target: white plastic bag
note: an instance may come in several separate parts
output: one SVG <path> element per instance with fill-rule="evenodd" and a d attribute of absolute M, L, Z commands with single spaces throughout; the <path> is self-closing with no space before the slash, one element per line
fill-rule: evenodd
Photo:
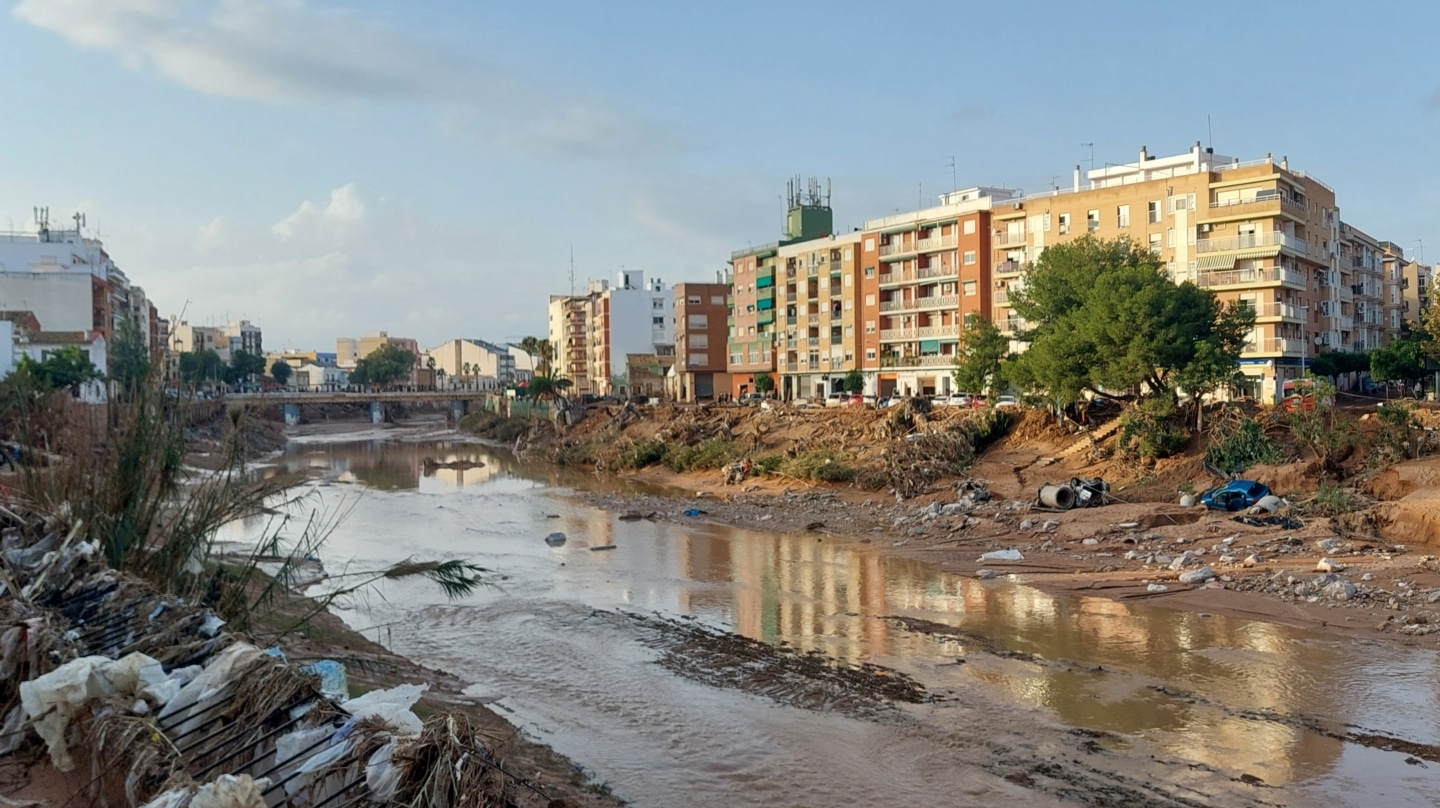
<path fill-rule="evenodd" d="M 342 704 L 341 708 L 357 719 L 378 718 L 393 727 L 400 736 L 418 735 L 424 725 L 411 709 L 418 700 L 429 689 L 429 684 L 403 684 L 387 690 L 372 691 Z"/>

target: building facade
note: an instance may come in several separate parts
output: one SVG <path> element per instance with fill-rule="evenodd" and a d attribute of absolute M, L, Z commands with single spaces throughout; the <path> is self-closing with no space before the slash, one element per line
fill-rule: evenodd
<path fill-rule="evenodd" d="M 591 280 L 584 295 L 551 297 L 549 313 L 550 338 L 555 347 L 562 375 L 570 379 L 574 392 L 598 395 L 624 395 L 629 392 L 626 356 L 630 354 L 675 357 L 673 323 L 674 297 L 660 278 L 647 279 L 641 270 L 623 270 L 618 273 L 615 287 L 602 280 Z"/>
<path fill-rule="evenodd" d="M 224 338 L 228 353 L 232 355 L 237 351 L 241 351 L 260 356 L 264 355 L 262 332 L 261 328 L 246 320 L 234 320 L 218 329 Z"/>
<path fill-rule="evenodd" d="M 788 244 L 777 249 L 775 292 L 776 326 L 775 358 L 778 396 L 786 400 L 805 398 L 821 399 L 842 390 L 847 373 L 860 369 L 856 298 L 860 290 L 861 233 L 855 232 L 839 236 L 829 236 Z"/>
<path fill-rule="evenodd" d="M 1354 290 L 1341 285 L 1341 222 L 1333 188 L 1271 156 L 1244 163 L 1196 145 L 1187 153 L 1159 159 L 1141 149 L 1137 162 L 1091 170 L 1084 186 L 1077 166 L 1073 187 L 1011 200 L 993 210 L 993 284 L 1006 294 L 1023 287 L 1025 271 L 1047 246 L 1089 234 L 1102 238 L 1126 237 L 1149 248 L 1164 262 L 1175 282 L 1189 281 L 1215 292 L 1221 301 L 1253 307 L 1257 321 L 1240 362 L 1250 396 L 1274 402 L 1286 380 L 1297 378 L 1319 349 L 1344 350 L 1356 343 L 1353 319 Z M 1004 330 L 1015 332 L 1026 326 L 997 294 L 992 318 Z"/>
<path fill-rule="evenodd" d="M 428 367 L 430 358 L 435 360 L 435 370 L 444 372 L 445 377 L 458 381 L 483 379 L 495 383 L 492 387 L 517 382 L 515 361 L 509 346 L 498 345 L 477 339 L 454 339 L 426 351 L 425 362 Z"/>
<path fill-rule="evenodd" d="M 570 380 L 574 391 L 583 394 L 594 394 L 589 373 L 590 320 L 592 303 L 599 293 L 597 287 L 604 287 L 603 281 L 591 283 L 592 288 L 583 295 L 551 296 L 549 301 L 548 336 L 555 353 L 553 373 L 558 377 Z"/>
<path fill-rule="evenodd" d="M 943 395 L 952 393 L 952 370 L 966 316 L 991 316 L 994 300 L 1005 297 L 1004 288 L 992 280 L 989 264 L 992 245 L 991 209 L 1015 196 L 1009 189 L 977 187 L 942 195 L 939 206 L 866 222 L 862 243 L 862 364 L 878 395 Z"/>
<path fill-rule="evenodd" d="M 778 259 L 780 247 L 830 236 L 834 230 L 828 185 L 822 194 L 818 180 L 812 178 L 803 188 L 798 178 L 789 183 L 787 190 L 788 205 L 783 239 L 777 242 L 733 252 L 730 259 L 728 277 L 733 289 L 732 320 L 727 344 L 731 394 L 735 396 L 754 391 L 756 376 L 762 373 L 774 377 L 777 369 L 777 343 L 787 324 L 777 322 L 776 293 Z"/>
<path fill-rule="evenodd" d="M 691 401 L 715 398 L 730 391 L 726 352 L 729 333 L 730 285 L 725 283 L 681 283 L 674 286 L 673 318 L 676 386 L 673 393 L 678 400 Z"/>

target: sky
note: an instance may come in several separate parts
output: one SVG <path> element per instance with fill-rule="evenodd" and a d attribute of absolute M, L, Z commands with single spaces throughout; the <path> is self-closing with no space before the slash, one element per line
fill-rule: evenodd
<path fill-rule="evenodd" d="M 831 179 L 837 230 L 923 204 L 955 186 L 992 185 L 1036 191 L 1068 182 L 1075 165 L 1096 166 L 1184 152 L 1197 140 L 1245 161 L 1273 153 L 1336 188 L 1343 219 L 1432 263 L 1440 257 L 1440 3 L 1340 2 L 1027 2 L 1023 3 L 570 1 L 514 3 L 439 0 L 0 0 L 0 164 L 0 229 L 29 228 L 33 206 L 49 206 L 53 222 L 80 211 L 132 282 L 142 285 L 164 314 L 208 324 L 246 317 L 264 328 L 266 347 L 333 350 L 334 339 L 380 329 L 431 346 L 459 336 L 509 341 L 544 332 L 548 295 L 569 292 L 571 249 L 577 286 L 637 267 L 670 283 L 714 280 L 733 250 L 779 238 L 785 181 L 794 175 Z"/>

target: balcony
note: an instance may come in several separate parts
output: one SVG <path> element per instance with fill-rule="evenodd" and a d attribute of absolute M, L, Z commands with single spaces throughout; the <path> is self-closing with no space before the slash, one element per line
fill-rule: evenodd
<path fill-rule="evenodd" d="M 1258 355 L 1302 355 L 1306 352 L 1307 348 L 1304 339 L 1266 338 L 1246 345 L 1243 354 Z"/>
<path fill-rule="evenodd" d="M 925 280 L 948 277 L 958 277 L 959 272 L 957 267 L 940 265 L 942 266 L 932 266 L 916 269 L 915 274 L 915 280 Z"/>
<path fill-rule="evenodd" d="M 903 240 L 897 240 L 887 244 L 883 244 L 879 246 L 878 254 L 882 258 L 904 252 L 903 245 Z"/>
<path fill-rule="evenodd" d="M 922 309 L 945 308 L 953 308 L 958 307 L 959 295 L 932 295 L 930 296 L 915 298 L 915 303 L 916 307 Z"/>
<path fill-rule="evenodd" d="M 1263 303 L 1250 306 L 1255 313 L 1256 321 L 1277 320 L 1283 320 L 1297 322 L 1303 322 L 1305 318 L 1305 310 L 1297 306 L 1281 303 Z"/>
<path fill-rule="evenodd" d="M 934 236 L 927 238 L 918 239 L 915 244 L 917 252 L 924 252 L 956 248 L 958 241 L 956 235 L 952 235 Z"/>
<path fill-rule="evenodd" d="M 1209 206 L 1209 215 L 1200 220 L 1226 218 L 1250 218 L 1276 215 L 1282 213 L 1303 221 L 1307 214 L 1306 206 L 1274 191 L 1246 199 L 1237 199 L 1220 202 L 1212 202 Z"/>
<path fill-rule="evenodd" d="M 881 354 L 880 363 L 882 368 L 929 367 L 948 367 L 953 365 L 955 356 L 946 354 L 926 355 L 922 356 L 910 355 L 904 356 L 892 354 L 885 355 Z"/>
<path fill-rule="evenodd" d="M 1012 233 L 1008 232 L 996 232 L 992 239 L 992 246 L 1005 246 L 1026 245 L 1027 234 L 1023 233 Z"/>
<path fill-rule="evenodd" d="M 1303 256 L 1310 252 L 1307 242 L 1279 231 L 1269 231 L 1228 237 L 1196 240 L 1195 249 L 1196 254 L 1236 251 L 1267 247 L 1279 247 Z"/>
<path fill-rule="evenodd" d="M 1339 288 L 1339 299 L 1343 302 L 1352 302 L 1357 294 L 1364 288 L 1357 285 L 1341 285 Z"/>
<path fill-rule="evenodd" d="M 998 289 L 993 293 L 993 302 L 998 305 L 1003 305 L 1008 304 L 1009 300 L 1008 290 Z"/>
<path fill-rule="evenodd" d="M 958 324 L 929 326 L 915 328 L 885 329 L 880 332 L 880 339 L 884 342 L 942 338 L 958 338 L 960 329 Z"/>
<path fill-rule="evenodd" d="M 1295 287 L 1303 291 L 1308 287 L 1304 274 L 1296 270 L 1280 267 L 1269 267 L 1258 269 L 1207 271 L 1198 273 L 1195 279 L 1196 285 L 1203 288 L 1262 286 L 1281 284 Z"/>
<path fill-rule="evenodd" d="M 955 359 L 954 355 L 939 354 L 937 355 L 927 355 L 919 357 L 918 366 L 923 367 L 947 367 L 953 365 Z"/>
<path fill-rule="evenodd" d="M 998 275 L 1012 275 L 1022 273 L 1025 269 L 1025 264 L 1021 262 L 1013 260 L 1008 260 L 995 264 L 994 273 Z"/>
<path fill-rule="evenodd" d="M 1354 327 L 1354 321 L 1352 316 L 1341 315 L 1336 318 L 1338 328 L 1342 331 L 1351 331 Z"/>

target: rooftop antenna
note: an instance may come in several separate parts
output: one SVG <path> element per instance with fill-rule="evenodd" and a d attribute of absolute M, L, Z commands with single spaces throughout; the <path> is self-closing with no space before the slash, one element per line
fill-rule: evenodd
<path fill-rule="evenodd" d="M 958 190 L 958 182 L 957 178 L 955 157 L 952 155 L 949 159 L 948 167 L 950 168 L 952 175 L 952 192 Z"/>
<path fill-rule="evenodd" d="M 574 260 L 573 241 L 570 246 L 569 277 L 570 296 L 573 297 L 575 294 L 575 283 Z"/>
<path fill-rule="evenodd" d="M 1093 173 L 1094 165 L 1094 142 L 1085 142 L 1080 144 L 1081 147 L 1088 147 L 1090 151 L 1090 156 L 1089 161 L 1090 169 Z"/>
<path fill-rule="evenodd" d="M 1211 123 L 1211 116 L 1207 114 L 1207 146 L 1213 153 L 1213 129 Z"/>
<path fill-rule="evenodd" d="M 1417 263 L 1423 264 L 1423 251 L 1424 247 L 1423 243 L 1423 239 L 1417 239 Z"/>

